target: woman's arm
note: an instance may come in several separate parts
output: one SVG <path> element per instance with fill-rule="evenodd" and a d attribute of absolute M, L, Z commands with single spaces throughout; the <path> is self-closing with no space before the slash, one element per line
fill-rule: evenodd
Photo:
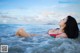
<path fill-rule="evenodd" d="M 48 32 L 48 34 L 50 34 L 54 32 L 56 30 L 54 29 L 50 29 Z"/>
<path fill-rule="evenodd" d="M 50 29 L 48 32 L 48 34 L 57 34 L 59 29 L 60 28 L 55 28 L 57 29 Z"/>

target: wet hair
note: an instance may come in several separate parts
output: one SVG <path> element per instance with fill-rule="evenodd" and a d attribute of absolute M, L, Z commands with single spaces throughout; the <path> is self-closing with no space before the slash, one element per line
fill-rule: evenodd
<path fill-rule="evenodd" d="M 72 39 L 78 38 L 79 34 L 79 30 L 78 25 L 75 19 L 76 18 L 74 18 L 71 16 L 67 16 L 67 20 L 65 24 L 66 24 L 66 28 L 65 26 L 64 31 L 68 37 L 69 38 L 74 38 Z"/>

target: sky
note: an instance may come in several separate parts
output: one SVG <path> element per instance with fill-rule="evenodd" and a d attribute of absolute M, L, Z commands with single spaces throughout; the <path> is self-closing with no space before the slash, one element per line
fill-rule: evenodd
<path fill-rule="evenodd" d="M 80 6 L 79 8 L 80 4 L 80 1 L 78 0 L 0 0 L 0 24 L 57 24 L 61 19 L 65 18 L 69 15 L 74 16 L 72 17 L 76 18 L 77 22 L 80 22 L 80 14 L 79 16 L 80 12 Z"/>

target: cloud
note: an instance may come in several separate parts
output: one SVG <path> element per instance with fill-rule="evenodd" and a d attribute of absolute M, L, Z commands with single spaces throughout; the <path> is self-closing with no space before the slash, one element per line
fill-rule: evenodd
<path fill-rule="evenodd" d="M 80 17 L 79 19 L 80 16 L 78 10 L 79 10 L 76 6 L 75 4 L 75 8 L 76 7 L 74 10 L 74 5 L 60 4 L 55 5 L 51 6 L 43 7 L 42 6 L 40 7 L 41 6 L 32 8 L 26 9 L 14 9 L 0 10 L 0 23 L 5 23 L 10 24 L 8 23 L 17 24 L 50 24 L 48 23 L 53 24 L 54 24 L 58 23 L 61 19 L 65 18 L 69 15 L 71 15 L 76 18 L 79 23 L 80 21 Z M 72 10 L 69 10 L 70 9 Z"/>

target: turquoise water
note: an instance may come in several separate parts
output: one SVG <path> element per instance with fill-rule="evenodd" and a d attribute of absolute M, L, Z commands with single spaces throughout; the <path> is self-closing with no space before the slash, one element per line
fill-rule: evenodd
<path fill-rule="evenodd" d="M 47 33 L 49 29 L 57 28 L 60 26 L 56 25 L 32 25 L 26 24 L 28 25 L 22 24 L 0 24 L 0 41 L 1 39 L 0 43 L 1 45 L 5 45 L 4 44 L 9 46 L 9 52 L 7 53 L 80 53 L 80 39 L 79 38 L 75 40 L 74 39 L 62 38 L 54 38 L 50 37 Z M 16 31 L 20 28 L 24 28 L 26 32 L 30 33 L 31 34 L 37 34 L 37 36 L 31 37 L 26 38 L 22 37 L 15 36 Z"/>

